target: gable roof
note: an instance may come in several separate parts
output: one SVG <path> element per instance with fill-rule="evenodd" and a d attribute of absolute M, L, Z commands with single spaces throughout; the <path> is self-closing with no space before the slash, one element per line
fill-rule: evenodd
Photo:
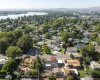
<path fill-rule="evenodd" d="M 70 65 L 75 66 L 73 67 L 81 66 L 79 61 L 77 60 L 67 60 L 67 64 Z"/>
<path fill-rule="evenodd" d="M 77 53 L 77 48 L 75 47 L 67 47 L 67 50 L 70 51 L 76 51 Z"/>
<path fill-rule="evenodd" d="M 90 64 L 92 64 L 94 68 L 100 68 L 100 64 L 94 61 L 91 61 Z"/>

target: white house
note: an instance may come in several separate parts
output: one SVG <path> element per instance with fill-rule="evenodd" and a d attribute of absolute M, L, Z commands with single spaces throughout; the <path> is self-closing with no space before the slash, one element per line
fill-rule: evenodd
<path fill-rule="evenodd" d="M 100 64 L 94 61 L 92 61 L 91 60 L 90 65 L 93 70 L 98 69 L 100 69 Z"/>
<path fill-rule="evenodd" d="M 67 47 L 67 50 L 69 54 L 74 54 L 72 55 L 77 54 L 77 48 L 75 47 Z"/>

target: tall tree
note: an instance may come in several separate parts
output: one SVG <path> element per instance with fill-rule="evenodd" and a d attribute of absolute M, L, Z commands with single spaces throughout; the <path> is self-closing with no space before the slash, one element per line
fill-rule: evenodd
<path fill-rule="evenodd" d="M 7 38 L 3 37 L 5 38 L 1 38 L 0 41 L 0 53 L 5 53 L 6 50 L 9 45 L 8 40 L 7 42 Z"/>
<path fill-rule="evenodd" d="M 14 59 L 17 57 L 20 57 L 22 55 L 22 51 L 19 47 L 15 46 L 10 46 L 6 51 L 7 58 L 8 57 L 10 57 Z"/>
<path fill-rule="evenodd" d="M 17 46 L 19 47 L 23 50 L 24 54 L 28 52 L 32 47 L 33 45 L 33 41 L 31 37 L 27 34 L 18 39 Z"/>
<path fill-rule="evenodd" d="M 90 58 L 91 57 L 92 59 L 94 52 L 95 54 L 95 49 L 93 45 L 91 44 L 90 44 L 83 46 L 81 49 L 81 51 L 83 58 L 89 57 Z"/>

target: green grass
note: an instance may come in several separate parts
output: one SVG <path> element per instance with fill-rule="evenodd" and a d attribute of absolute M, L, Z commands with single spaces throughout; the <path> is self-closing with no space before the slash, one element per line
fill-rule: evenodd
<path fill-rule="evenodd" d="M 51 49 L 51 53 L 55 50 Z"/>
<path fill-rule="evenodd" d="M 86 66 L 86 70 L 89 72 L 91 72 L 91 68 L 88 66 Z"/>
<path fill-rule="evenodd" d="M 64 54 L 65 49 L 63 48 L 61 48 L 62 54 Z"/>
<path fill-rule="evenodd" d="M 85 77 L 85 75 L 84 70 L 78 70 L 79 73 L 81 78 Z"/>

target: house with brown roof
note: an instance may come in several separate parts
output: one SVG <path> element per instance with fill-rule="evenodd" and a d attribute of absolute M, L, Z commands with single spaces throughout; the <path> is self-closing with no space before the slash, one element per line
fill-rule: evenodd
<path fill-rule="evenodd" d="M 19 72 L 24 71 L 24 72 L 26 75 L 28 71 L 33 69 L 34 68 L 34 64 L 36 60 L 34 58 L 26 57 L 28 58 L 24 58 L 21 62 L 16 70 L 16 72 Z"/>
<path fill-rule="evenodd" d="M 77 60 L 67 60 L 66 63 L 67 61 L 67 66 L 71 68 L 80 68 L 81 66 L 79 61 Z"/>

